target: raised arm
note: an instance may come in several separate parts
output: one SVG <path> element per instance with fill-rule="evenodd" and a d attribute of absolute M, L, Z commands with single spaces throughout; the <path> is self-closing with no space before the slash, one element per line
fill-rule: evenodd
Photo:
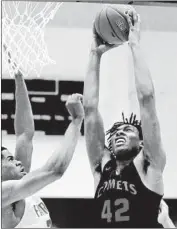
<path fill-rule="evenodd" d="M 12 60 L 11 54 L 8 50 L 8 64 L 10 65 L 14 72 L 15 82 L 15 102 L 16 100 L 15 109 L 15 113 L 14 126 L 16 137 L 16 143 L 15 156 L 16 160 L 17 160 L 21 161 L 24 167 L 26 172 L 30 172 L 32 154 L 33 148 L 32 141 L 34 134 L 34 123 L 32 110 L 31 105 L 29 100 L 27 88 L 22 74 L 19 70 L 17 72 L 17 66 L 14 60 Z M 3 47 L 5 51 L 8 47 L 4 44 Z"/>
<path fill-rule="evenodd" d="M 101 57 L 104 52 L 108 51 L 112 47 L 104 45 L 102 41 L 98 37 L 94 30 L 93 36 L 93 40 L 91 50 L 89 56 L 89 60 L 88 67 L 84 83 L 84 97 L 85 125 L 85 131 L 86 145 L 90 162 L 91 168 L 94 175 L 97 166 L 101 161 L 104 154 L 105 138 L 104 128 L 102 118 L 98 110 L 99 99 L 100 71 L 100 67 Z"/>
<path fill-rule="evenodd" d="M 49 184 L 57 180 L 63 175 L 67 168 L 72 158 L 78 139 L 80 135 L 80 130 L 84 114 L 83 106 L 81 103 L 82 96 L 77 94 L 70 96 L 66 105 L 68 110 L 72 117 L 72 121 L 67 129 L 65 134 L 64 141 L 61 148 L 56 150 L 53 154 L 45 164 L 44 166 L 37 170 L 29 173 L 20 180 L 14 180 L 6 181 L 2 182 L 2 207 L 10 205 L 10 204 L 34 194 L 35 193 Z"/>
<path fill-rule="evenodd" d="M 28 93 L 25 82 L 21 73 L 19 72 L 15 74 L 15 80 L 16 90 L 15 95 L 16 105 L 15 116 L 14 125 L 16 137 L 16 141 L 15 158 L 20 161 L 21 161 L 24 167 L 26 172 L 29 172 L 31 167 L 31 162 L 33 147 L 32 141 L 34 134 L 34 123 L 32 110 L 28 95 Z"/>
<path fill-rule="evenodd" d="M 144 154 L 145 158 L 149 161 L 150 167 L 160 174 L 161 174 L 164 168 L 166 162 L 166 158 L 165 153 L 162 146 L 161 136 L 159 122 L 157 115 L 156 109 L 155 98 L 155 93 L 153 84 L 150 72 L 146 63 L 140 47 L 140 17 L 133 10 L 134 27 L 131 23 L 130 17 L 128 17 L 129 24 L 131 29 L 129 37 L 129 44 L 132 52 L 134 65 L 135 79 L 136 90 L 140 108 L 140 112 L 142 125 L 143 136 L 144 150 Z"/>

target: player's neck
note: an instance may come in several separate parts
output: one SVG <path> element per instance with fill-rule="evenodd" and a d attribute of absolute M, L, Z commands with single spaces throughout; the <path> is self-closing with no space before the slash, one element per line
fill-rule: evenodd
<path fill-rule="evenodd" d="M 127 165 L 129 165 L 132 160 L 133 159 L 129 159 L 131 160 L 123 161 L 116 160 L 116 166 L 117 164 L 116 170 L 119 174 Z"/>

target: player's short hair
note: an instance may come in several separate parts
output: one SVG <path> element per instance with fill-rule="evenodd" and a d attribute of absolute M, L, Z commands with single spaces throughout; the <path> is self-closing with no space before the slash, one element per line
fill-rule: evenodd
<path fill-rule="evenodd" d="M 111 138 L 116 132 L 119 127 L 125 124 L 131 125 L 137 128 L 138 132 L 139 132 L 139 136 L 140 140 L 143 140 L 143 136 L 141 124 L 141 121 L 140 121 L 136 119 L 136 115 L 132 113 L 131 114 L 129 119 L 127 118 L 125 118 L 123 111 L 122 113 L 122 117 L 123 121 L 114 123 L 112 127 L 106 132 L 106 135 L 109 135 L 108 140 L 108 147 L 111 152 L 112 152 Z"/>
<path fill-rule="evenodd" d="M 2 151 L 7 150 L 7 148 L 2 146 L 1 147 L 1 159 L 3 159 L 4 155 L 3 157 Z"/>
<path fill-rule="evenodd" d="M 7 148 L 2 146 L 1 147 L 1 153 L 3 150 L 7 150 Z"/>

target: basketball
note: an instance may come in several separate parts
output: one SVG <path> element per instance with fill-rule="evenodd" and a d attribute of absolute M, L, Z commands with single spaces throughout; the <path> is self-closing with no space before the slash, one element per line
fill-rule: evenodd
<path fill-rule="evenodd" d="M 124 6 L 114 7 L 116 6 L 108 6 L 104 8 L 97 14 L 94 24 L 95 28 L 95 29 L 100 38 L 106 42 L 110 44 L 114 44 L 118 45 L 128 41 L 129 31 L 129 27 L 128 23 L 124 14 L 126 10 L 129 10 L 129 8 Z"/>

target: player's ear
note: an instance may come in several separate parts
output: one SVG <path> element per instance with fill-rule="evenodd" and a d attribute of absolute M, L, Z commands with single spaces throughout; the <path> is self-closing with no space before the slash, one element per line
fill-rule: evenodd
<path fill-rule="evenodd" d="M 144 147 L 143 140 L 140 140 L 139 143 L 139 147 L 142 149 Z"/>

